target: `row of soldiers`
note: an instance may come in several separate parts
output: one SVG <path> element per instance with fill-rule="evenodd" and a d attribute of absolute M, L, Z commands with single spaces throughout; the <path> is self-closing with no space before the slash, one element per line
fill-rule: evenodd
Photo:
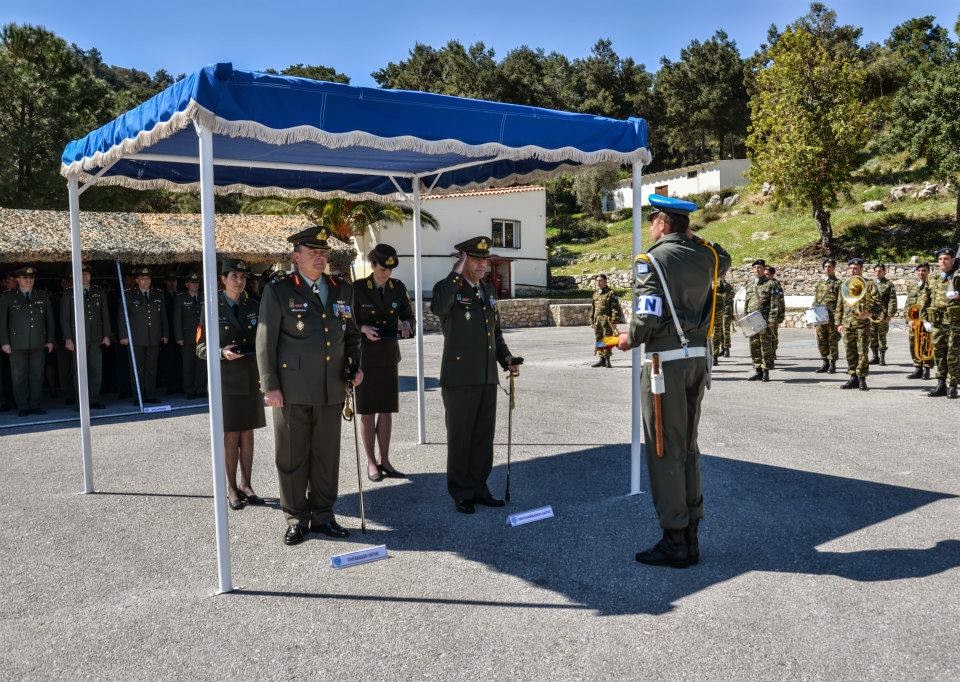
<path fill-rule="evenodd" d="M 137 403 L 137 384 L 144 403 L 159 403 L 158 389 L 162 384 L 168 394 L 185 393 L 188 400 L 206 395 L 205 363 L 196 357 L 196 332 L 203 304 L 199 294 L 201 279 L 196 271 L 182 276 L 168 271 L 162 289 L 154 288 L 151 269 L 138 266 L 125 277 L 126 311 L 116 290 L 93 284 L 90 267 L 82 266 L 87 350 L 88 392 L 92 409 L 103 409 L 102 395 L 105 389 L 116 389 L 119 399 L 132 396 Z M 59 393 L 67 405 L 76 404 L 76 354 L 73 291 L 70 275 L 63 278 L 59 291 L 48 291 L 36 287 L 37 269 L 29 265 L 3 275 L 0 297 L 0 412 L 16 408 L 20 417 L 47 413 L 41 406 L 46 385 L 51 396 Z M 248 284 L 250 294 L 258 299 L 263 280 L 252 276 Z M 131 372 L 130 347 L 132 343 L 137 373 Z"/>

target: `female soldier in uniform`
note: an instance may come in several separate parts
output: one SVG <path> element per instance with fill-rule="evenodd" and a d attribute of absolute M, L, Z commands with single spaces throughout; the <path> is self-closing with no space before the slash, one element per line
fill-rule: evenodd
<path fill-rule="evenodd" d="M 398 367 L 400 356 L 397 338 L 410 338 L 415 317 L 406 289 L 402 282 L 389 276 L 398 263 L 396 250 L 387 244 L 379 244 L 367 255 L 373 271 L 371 275 L 354 284 L 354 309 L 357 323 L 363 335 L 361 342 L 362 365 L 366 380 L 356 389 L 357 413 L 361 415 L 361 433 L 368 461 L 368 478 L 377 483 L 385 477 L 400 478 L 405 476 L 389 463 L 389 449 L 392 427 L 392 414 L 399 411 Z M 379 444 L 380 458 L 379 464 L 375 455 L 375 444 Z"/>
<path fill-rule="evenodd" d="M 263 506 L 264 500 L 255 494 L 251 486 L 251 477 L 254 442 L 253 429 L 265 427 L 265 415 L 263 399 L 259 386 L 259 376 L 255 352 L 255 342 L 260 306 L 244 291 L 249 270 L 244 260 L 223 260 L 221 267 L 221 281 L 224 289 L 218 295 L 218 310 L 220 341 L 220 359 L 225 455 L 228 480 L 228 495 L 230 507 L 237 511 L 247 504 Z M 204 360 L 207 356 L 202 314 L 198 331 L 197 355 Z M 239 462 L 240 483 L 235 482 Z"/>

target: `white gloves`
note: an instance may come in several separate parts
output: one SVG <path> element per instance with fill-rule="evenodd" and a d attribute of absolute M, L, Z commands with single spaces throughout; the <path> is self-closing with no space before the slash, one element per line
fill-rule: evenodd
<path fill-rule="evenodd" d="M 924 329 L 928 332 L 932 332 L 933 328 L 932 322 L 926 321 L 923 323 Z"/>

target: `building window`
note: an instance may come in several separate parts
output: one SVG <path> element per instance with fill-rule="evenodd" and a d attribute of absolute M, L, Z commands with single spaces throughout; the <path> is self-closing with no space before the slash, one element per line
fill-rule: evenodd
<path fill-rule="evenodd" d="M 494 247 L 509 248 L 520 249 L 520 222 L 515 220 L 494 219 L 492 222 L 492 238 Z"/>
<path fill-rule="evenodd" d="M 688 179 L 692 179 L 696 178 L 698 174 L 698 170 L 692 170 L 687 173 L 687 177 Z"/>
<path fill-rule="evenodd" d="M 669 194 L 668 185 L 664 184 L 664 185 L 655 186 L 654 193 L 663 196 L 668 196 Z"/>

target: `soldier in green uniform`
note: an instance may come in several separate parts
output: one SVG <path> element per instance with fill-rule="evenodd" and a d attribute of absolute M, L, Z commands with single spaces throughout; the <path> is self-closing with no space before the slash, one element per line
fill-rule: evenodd
<path fill-rule="evenodd" d="M 290 545 L 302 543 L 308 531 L 339 538 L 347 537 L 350 533 L 336 522 L 333 509 L 338 490 L 342 411 L 349 380 L 356 386 L 362 382 L 360 336 L 352 311 L 353 289 L 344 279 L 324 274 L 330 249 L 325 228 L 311 227 L 287 238 L 294 246 L 292 259 L 296 269 L 290 276 L 273 281 L 263 290 L 256 340 L 256 350 L 261 385 L 267 405 L 273 408 L 275 455 L 280 487 L 280 503 L 288 524 L 283 543 Z"/>
<path fill-rule="evenodd" d="M 835 259 L 828 257 L 822 261 L 823 274 L 817 285 L 813 301 L 813 306 L 822 306 L 826 308 L 829 322 L 816 326 L 816 335 L 818 347 L 822 360 L 822 366 L 815 373 L 836 373 L 836 363 L 839 356 L 839 335 L 834 315 L 841 284 L 835 273 Z"/>
<path fill-rule="evenodd" d="M 917 281 L 909 287 L 904 312 L 906 317 L 910 311 L 915 305 L 922 316 L 922 302 L 927 290 L 930 267 L 929 263 L 923 262 L 914 267 Z M 930 369 L 934 364 L 934 360 L 921 360 L 916 355 L 916 331 L 913 324 L 908 320 L 908 327 L 909 333 L 908 340 L 910 353 L 914 364 L 914 371 L 906 377 L 910 379 L 930 379 Z"/>
<path fill-rule="evenodd" d="M 156 392 L 159 354 L 162 345 L 167 343 L 169 336 L 168 318 L 162 292 L 151 288 L 152 277 L 148 267 L 138 267 L 134 272 L 136 285 L 125 292 L 130 329 L 127 326 L 127 320 L 121 309 L 119 313 L 118 330 L 119 342 L 124 346 L 129 346 L 132 337 L 135 359 L 135 367 L 144 403 L 157 403 Z"/>
<path fill-rule="evenodd" d="M 734 288 L 726 279 L 725 274 L 719 281 L 716 297 L 716 307 L 713 344 L 714 363 L 718 362 L 720 357 L 730 357 L 731 330 L 734 314 L 733 305 L 735 294 Z"/>
<path fill-rule="evenodd" d="M 779 298 L 778 313 L 775 319 L 770 320 L 774 325 L 771 330 L 773 349 L 773 358 L 776 362 L 779 344 L 779 326 L 785 321 L 785 298 L 782 283 L 775 278 L 776 268 L 769 265 L 764 268 L 764 274 L 772 285 L 774 294 Z"/>
<path fill-rule="evenodd" d="M 444 337 L 440 382 L 445 414 L 447 437 L 447 488 L 459 513 L 474 514 L 476 504 L 493 507 L 504 507 L 504 501 L 493 497 L 487 485 L 487 479 L 492 469 L 498 380 L 496 364 L 516 375 L 521 360 L 512 356 L 502 336 L 494 289 L 482 280 L 488 269 L 490 238 L 476 237 L 456 245 L 459 257 L 451 273 L 434 286 L 431 302 L 431 311 L 439 317 Z"/>
<path fill-rule="evenodd" d="M 55 327 L 52 305 L 46 292 L 33 289 L 37 270 L 32 267 L 25 267 L 16 271 L 17 289 L 0 294 L 0 350 L 10 358 L 13 394 L 20 416 L 46 413 L 40 406 L 42 393 L 45 359 L 44 350 L 49 354 L 54 350 Z"/>
<path fill-rule="evenodd" d="M 875 285 L 872 281 L 864 279 L 864 290 L 861 297 L 854 303 L 849 303 L 841 294 L 838 298 L 834 314 L 838 332 L 843 335 L 848 369 L 851 379 L 840 387 L 847 389 L 859 388 L 862 392 L 868 390 L 866 379 L 869 372 L 868 355 L 872 318 L 880 314 L 880 306 Z M 853 257 L 848 262 L 848 272 L 850 276 L 845 282 L 849 286 L 851 276 L 862 277 L 864 261 L 858 257 Z"/>
<path fill-rule="evenodd" d="M 619 300 L 615 293 L 611 290 L 607 283 L 607 275 L 601 273 L 596 277 L 597 289 L 593 294 L 591 312 L 591 324 L 595 332 L 595 344 L 594 353 L 599 356 L 599 360 L 591 367 L 612 367 L 610 358 L 613 350 L 604 346 L 603 340 L 606 337 L 614 337 L 618 334 L 616 325 L 623 321 L 623 315 Z"/>
<path fill-rule="evenodd" d="M 701 403 L 709 378 L 707 357 L 711 320 L 715 304 L 713 286 L 730 266 L 730 257 L 724 250 L 693 235 L 689 228 L 689 213 L 697 207 L 689 201 L 651 195 L 648 200 L 656 210 L 651 216 L 654 244 L 637 258 L 635 266 L 634 312 L 629 333 L 620 333 L 619 349 L 626 350 L 645 344 L 641 385 L 641 399 L 646 457 L 653 501 L 663 532 L 662 538 L 651 548 L 636 554 L 636 560 L 644 564 L 683 567 L 699 562 L 698 526 L 703 514 L 697 435 Z M 664 456 L 658 456 L 654 402 L 660 396 Z M 660 362 L 663 390 L 651 378 L 654 354 Z"/>
<path fill-rule="evenodd" d="M 202 322 L 203 302 L 199 296 L 200 278 L 199 273 L 193 272 L 188 275 L 185 281 L 185 292 L 177 294 L 173 306 L 173 337 L 181 352 L 182 384 L 188 400 L 206 394 L 206 363 L 197 355 L 197 331 Z"/>
<path fill-rule="evenodd" d="M 887 338 L 890 320 L 896 315 L 898 308 L 896 288 L 892 281 L 886 278 L 886 265 L 877 263 L 874 267 L 875 282 L 881 313 L 872 320 L 870 346 L 872 354 L 869 364 L 878 364 L 885 367 L 885 353 L 887 349 Z"/>
<path fill-rule="evenodd" d="M 6 353 L 0 352 L 0 412 L 4 412 L 13 409 L 15 403 L 12 388 L 10 365 L 10 358 Z M 7 292 L 13 292 L 17 287 L 17 283 L 12 271 L 9 271 L 4 273 L 0 282 L 0 296 Z"/>
<path fill-rule="evenodd" d="M 88 378 L 88 389 L 91 409 L 103 409 L 104 405 L 99 401 L 102 382 L 102 349 L 110 346 L 112 332 L 106 294 L 100 287 L 91 285 L 91 272 L 89 266 L 83 265 L 82 270 L 82 278 L 85 319 L 86 359 Z M 76 331 L 74 312 L 72 284 L 71 279 L 71 288 L 65 292 L 61 299 L 60 316 L 63 331 L 65 348 L 71 355 L 67 374 L 70 384 L 64 388 L 72 394 L 77 393 L 76 380 L 75 337 Z"/>
<path fill-rule="evenodd" d="M 753 261 L 754 277 L 746 283 L 746 302 L 745 313 L 748 314 L 759 311 L 768 326 L 750 337 L 750 351 L 755 373 L 749 377 L 749 381 L 769 381 L 769 371 L 774 365 L 774 355 L 772 331 L 780 314 L 781 298 L 774 286 L 765 276 L 765 262 L 762 258 Z"/>
<path fill-rule="evenodd" d="M 960 274 L 955 251 L 950 248 L 942 248 L 936 254 L 938 259 L 939 273 L 933 277 L 926 290 L 921 303 L 922 312 L 921 316 L 926 329 L 932 333 L 932 342 L 937 370 L 937 387 L 927 394 L 931 397 L 947 396 L 953 399 L 958 397 L 958 382 L 960 382 Z"/>

